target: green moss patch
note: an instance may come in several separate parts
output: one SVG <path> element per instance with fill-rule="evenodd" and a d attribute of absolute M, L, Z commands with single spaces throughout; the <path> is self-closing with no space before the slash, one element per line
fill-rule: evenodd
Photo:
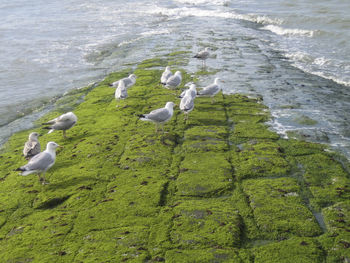
<path fill-rule="evenodd" d="M 216 153 L 207 153 L 195 153 L 187 154 L 180 166 L 179 172 L 180 173 L 176 181 L 177 194 L 181 196 L 203 196 L 217 194 L 232 187 L 232 180 L 231 167 L 224 154 Z"/>
<path fill-rule="evenodd" d="M 258 177 L 277 176 L 287 176 L 290 170 L 290 165 L 285 159 L 281 152 L 278 144 L 273 141 L 265 140 L 251 140 L 246 143 L 239 145 L 239 150 L 232 152 L 231 157 L 235 172 L 235 176 L 239 179 L 248 178 Z"/>
<path fill-rule="evenodd" d="M 242 228 L 240 217 L 235 209 L 231 206 L 230 202 L 218 199 L 212 199 L 210 200 L 189 200 L 183 201 L 173 209 L 173 226 L 170 233 L 171 239 L 173 243 L 178 244 L 183 248 L 187 248 L 226 247 L 238 247 L 241 243 L 241 226 Z"/>
<path fill-rule="evenodd" d="M 273 239 L 277 239 L 289 237 L 293 235 L 302 236 L 314 236 L 320 234 L 321 230 L 311 212 L 311 211 L 306 208 L 299 195 L 300 189 L 296 181 L 291 178 L 279 178 L 277 179 L 265 179 L 247 180 L 243 181 L 243 190 L 248 196 L 250 205 L 254 212 L 255 219 L 260 229 L 266 233 L 267 237 Z"/>
<path fill-rule="evenodd" d="M 293 238 L 289 240 L 271 244 L 254 249 L 254 262 L 262 262 L 286 263 L 303 262 L 323 262 L 324 254 L 319 244 L 312 239 L 303 237 L 305 238 Z"/>

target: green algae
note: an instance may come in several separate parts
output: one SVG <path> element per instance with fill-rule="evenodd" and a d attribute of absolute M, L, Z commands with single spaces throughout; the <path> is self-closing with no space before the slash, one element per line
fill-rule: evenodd
<path fill-rule="evenodd" d="M 253 210 L 254 216 L 260 230 L 266 233 L 268 239 L 279 239 L 288 237 L 292 235 L 303 236 L 315 236 L 321 234 L 321 231 L 313 215 L 303 204 L 299 194 L 300 190 L 296 181 L 291 178 L 280 178 L 276 179 L 268 179 L 246 180 L 243 183 L 243 190 L 248 195 L 250 205 Z"/>
<path fill-rule="evenodd" d="M 323 262 L 324 254 L 318 243 L 314 240 L 310 238 L 305 238 L 295 237 L 288 240 L 276 243 L 271 244 L 254 249 L 254 262 L 269 262 L 282 263 L 303 262 Z"/>
<path fill-rule="evenodd" d="M 188 62 L 188 52 L 178 51 L 164 58 L 149 59 L 140 63 L 134 71 L 128 69 L 110 74 L 100 83 L 72 93 L 70 98 L 64 96 L 55 109 L 37 122 L 45 122 L 72 108 L 79 119 L 77 125 L 67 132 L 68 139 L 64 139 L 61 132 L 48 133 L 40 127 L 35 127 L 42 135 L 39 140 L 43 146 L 50 140 L 66 147 L 58 152 L 56 163 L 46 175 L 49 185 L 40 185 L 36 176 L 22 177 L 12 170 L 26 163 L 20 153 L 30 131 L 19 132 L 12 136 L 0 152 L 0 252 L 5 262 L 125 262 L 270 262 L 343 262 L 349 259 L 349 175 L 346 168 L 350 165 L 336 154 L 328 152 L 324 145 L 295 140 L 282 139 L 264 124 L 270 117 L 267 107 L 257 98 L 251 98 L 238 94 L 231 95 L 217 94 L 213 105 L 210 98 L 199 97 L 187 121 L 177 108 L 173 117 L 164 127 L 165 133 L 155 133 L 153 123 L 139 121 L 137 116 L 163 106 L 168 101 L 179 102 L 177 98 L 183 86 L 169 91 L 158 84 L 163 68 L 168 65 L 182 65 Z M 132 73 L 137 76 L 136 84 L 128 90 L 129 98 L 119 101 L 114 100 L 114 90 L 109 84 Z M 321 211 L 327 229 L 322 231 L 313 211 Z M 195 80 L 179 67 L 173 70 L 181 70 L 184 83 Z"/>

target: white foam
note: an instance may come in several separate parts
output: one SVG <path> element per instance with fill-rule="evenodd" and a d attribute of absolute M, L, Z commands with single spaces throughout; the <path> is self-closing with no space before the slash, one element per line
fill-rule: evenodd
<path fill-rule="evenodd" d="M 212 5 L 221 5 L 221 6 L 226 4 L 227 2 L 227 0 L 211 0 L 213 1 L 207 0 L 177 0 L 175 1 L 182 4 L 197 5 L 209 4 Z"/>
<path fill-rule="evenodd" d="M 233 12 L 228 12 L 216 10 L 206 10 L 195 7 L 188 7 L 174 8 L 172 9 L 159 7 L 148 11 L 151 14 L 163 15 L 173 19 L 177 19 L 190 16 L 199 17 L 216 17 L 221 18 L 232 19 L 243 20 L 261 24 L 280 24 L 283 22 L 278 19 L 273 19 L 266 16 L 260 16 L 253 14 L 240 14 Z"/>
<path fill-rule="evenodd" d="M 313 37 L 315 33 L 316 32 L 311 30 L 297 29 L 292 29 L 284 28 L 279 26 L 273 25 L 268 25 L 262 28 L 262 29 L 271 31 L 272 32 L 278 35 L 291 36 L 300 36 Z"/>

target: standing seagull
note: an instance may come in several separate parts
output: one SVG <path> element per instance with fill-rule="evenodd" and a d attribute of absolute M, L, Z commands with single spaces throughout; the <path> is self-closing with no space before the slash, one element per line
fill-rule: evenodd
<path fill-rule="evenodd" d="M 39 142 L 38 139 L 39 134 L 37 132 L 33 132 L 31 133 L 30 134 L 28 140 L 24 145 L 23 154 L 26 159 L 29 159 L 41 152 L 41 147 Z"/>
<path fill-rule="evenodd" d="M 127 93 L 127 89 L 125 85 L 125 82 L 123 81 L 119 81 L 118 87 L 117 88 L 115 92 L 115 97 L 117 100 L 122 99 L 126 99 L 128 95 Z"/>
<path fill-rule="evenodd" d="M 136 82 L 136 76 L 134 74 L 130 74 L 128 77 L 120 79 L 121 80 L 116 81 L 111 84 L 110 85 L 110 86 L 117 87 L 118 87 L 119 83 L 120 82 L 124 82 L 126 88 L 129 88 L 133 86 Z"/>
<path fill-rule="evenodd" d="M 209 56 L 209 50 L 210 50 L 207 46 L 205 49 L 197 53 L 194 57 L 195 58 L 202 60 L 202 66 L 205 67 L 205 61 Z"/>
<path fill-rule="evenodd" d="M 166 83 L 166 87 L 169 88 L 174 88 L 178 87 L 181 83 L 182 79 L 182 76 L 180 71 L 176 71 L 174 75 L 170 77 L 169 78 Z"/>
<path fill-rule="evenodd" d="M 167 66 L 162 74 L 161 79 L 161 84 L 166 85 L 168 79 L 172 76 L 174 75 L 172 73 L 169 66 Z"/>
<path fill-rule="evenodd" d="M 143 114 L 138 116 L 141 117 L 140 120 L 145 121 L 149 121 L 154 122 L 156 126 L 156 130 L 154 131 L 158 132 L 158 124 L 161 124 L 162 126 L 162 131 L 164 132 L 163 124 L 171 119 L 173 115 L 173 108 L 175 104 L 172 102 L 167 102 L 164 108 L 160 108 L 152 111 L 148 114 Z"/>
<path fill-rule="evenodd" d="M 196 98 L 192 96 L 192 91 L 189 89 L 187 89 L 185 95 L 181 100 L 179 108 L 183 111 L 185 115 L 185 118 L 187 121 L 188 117 L 188 113 L 192 111 L 194 107 L 194 98 Z"/>
<path fill-rule="evenodd" d="M 51 133 L 55 130 L 62 130 L 64 138 L 66 138 L 66 131 L 75 125 L 77 121 L 77 117 L 73 112 L 70 112 L 63 114 L 61 116 L 42 124 L 45 125 L 50 125 L 52 126 L 44 127 L 45 129 L 49 129 L 51 130 L 47 133 Z"/>
<path fill-rule="evenodd" d="M 179 98 L 183 98 L 188 90 L 192 91 L 191 92 L 191 96 L 194 98 L 196 97 L 197 93 L 196 86 L 195 84 L 191 84 L 189 89 L 184 90 L 180 95 Z"/>
<path fill-rule="evenodd" d="M 17 171 L 22 171 L 21 175 L 26 176 L 33 173 L 37 173 L 40 181 L 44 184 L 46 184 L 45 179 L 45 172 L 54 165 L 56 157 L 56 148 L 62 146 L 60 146 L 54 142 L 49 142 L 47 145 L 46 150 L 36 155 L 25 165 L 17 169 Z M 40 176 L 42 173 L 42 177 Z"/>
<path fill-rule="evenodd" d="M 219 78 L 215 78 L 214 83 L 205 87 L 200 91 L 199 90 L 198 95 L 206 96 L 210 96 L 212 99 L 212 103 L 214 103 L 214 98 L 213 98 L 221 89 L 218 84 L 219 80 L 220 80 Z"/>

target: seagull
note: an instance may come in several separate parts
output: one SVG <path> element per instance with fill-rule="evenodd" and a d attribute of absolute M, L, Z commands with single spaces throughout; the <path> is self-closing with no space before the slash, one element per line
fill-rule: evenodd
<path fill-rule="evenodd" d="M 209 57 L 209 49 L 210 51 L 209 47 L 206 47 L 205 49 L 198 52 L 194 57 L 195 58 L 202 60 L 203 64 L 202 64 L 204 68 L 205 64 L 205 60 Z"/>
<path fill-rule="evenodd" d="M 125 82 L 123 81 L 119 81 L 118 87 L 117 88 L 115 92 L 115 97 L 117 100 L 122 99 L 123 99 L 127 98 L 128 94 L 127 93 L 127 89 L 125 85 Z"/>
<path fill-rule="evenodd" d="M 180 71 L 176 71 L 174 75 L 170 77 L 169 78 L 166 83 L 166 87 L 169 88 L 174 88 L 178 87 L 181 83 L 182 79 L 182 76 Z"/>
<path fill-rule="evenodd" d="M 75 125 L 77 121 L 77 117 L 73 112 L 70 112 L 63 114 L 61 116 L 42 124 L 45 125 L 50 125 L 52 126 L 44 127 L 45 129 L 49 129 L 51 130 L 47 133 L 51 133 L 55 130 L 62 130 L 64 138 L 66 138 L 66 131 Z"/>
<path fill-rule="evenodd" d="M 212 99 L 212 103 L 214 102 L 214 98 L 213 98 L 221 89 L 218 84 L 219 80 L 220 80 L 219 78 L 215 78 L 214 83 L 209 85 L 205 87 L 200 91 L 199 90 L 198 95 L 206 96 L 210 96 Z"/>
<path fill-rule="evenodd" d="M 167 102 L 164 108 L 160 108 L 152 111 L 148 114 L 144 114 L 140 115 L 139 114 L 140 120 L 145 121 L 150 121 L 155 123 L 156 125 L 156 130 L 154 131 L 158 132 L 158 124 L 161 124 L 162 126 L 162 130 L 164 133 L 163 124 L 171 119 L 173 115 L 173 108 L 175 104 L 172 102 Z"/>
<path fill-rule="evenodd" d="M 36 132 L 32 132 L 29 136 L 28 141 L 25 143 L 23 151 L 23 154 L 26 159 L 30 159 L 31 158 L 37 154 L 40 153 L 41 149 L 40 142 L 39 144 L 38 138 L 39 134 Z"/>
<path fill-rule="evenodd" d="M 194 107 L 194 98 L 196 98 L 192 96 L 192 92 L 191 89 L 187 89 L 185 95 L 181 100 L 179 108 L 183 111 L 185 115 L 185 119 L 187 120 L 188 118 L 188 113 L 192 111 Z"/>
<path fill-rule="evenodd" d="M 192 91 L 191 92 L 191 96 L 194 98 L 196 97 L 197 93 L 196 86 L 195 84 L 191 84 L 189 89 L 184 90 L 180 95 L 179 98 L 183 98 L 188 90 Z"/>
<path fill-rule="evenodd" d="M 171 71 L 169 66 L 167 66 L 162 74 L 161 79 L 161 84 L 165 85 L 166 84 L 168 79 L 172 76 L 173 76 L 173 75 Z"/>
<path fill-rule="evenodd" d="M 36 155 L 32 158 L 31 158 L 27 164 L 15 170 L 20 171 L 22 176 L 26 176 L 33 173 L 37 173 L 39 178 L 39 181 L 42 181 L 42 184 L 46 184 L 45 179 L 45 175 L 46 171 L 54 165 L 56 157 L 56 148 L 59 147 L 63 147 L 61 146 L 60 146 L 54 142 L 48 142 L 47 145 L 46 150 Z M 42 178 L 41 176 L 42 173 Z"/>
<path fill-rule="evenodd" d="M 111 84 L 110 85 L 110 86 L 117 87 L 118 87 L 120 81 L 124 82 L 126 88 L 129 88 L 133 86 L 136 82 L 136 76 L 134 74 L 130 74 L 128 77 L 120 79 L 121 80 L 116 81 Z"/>

